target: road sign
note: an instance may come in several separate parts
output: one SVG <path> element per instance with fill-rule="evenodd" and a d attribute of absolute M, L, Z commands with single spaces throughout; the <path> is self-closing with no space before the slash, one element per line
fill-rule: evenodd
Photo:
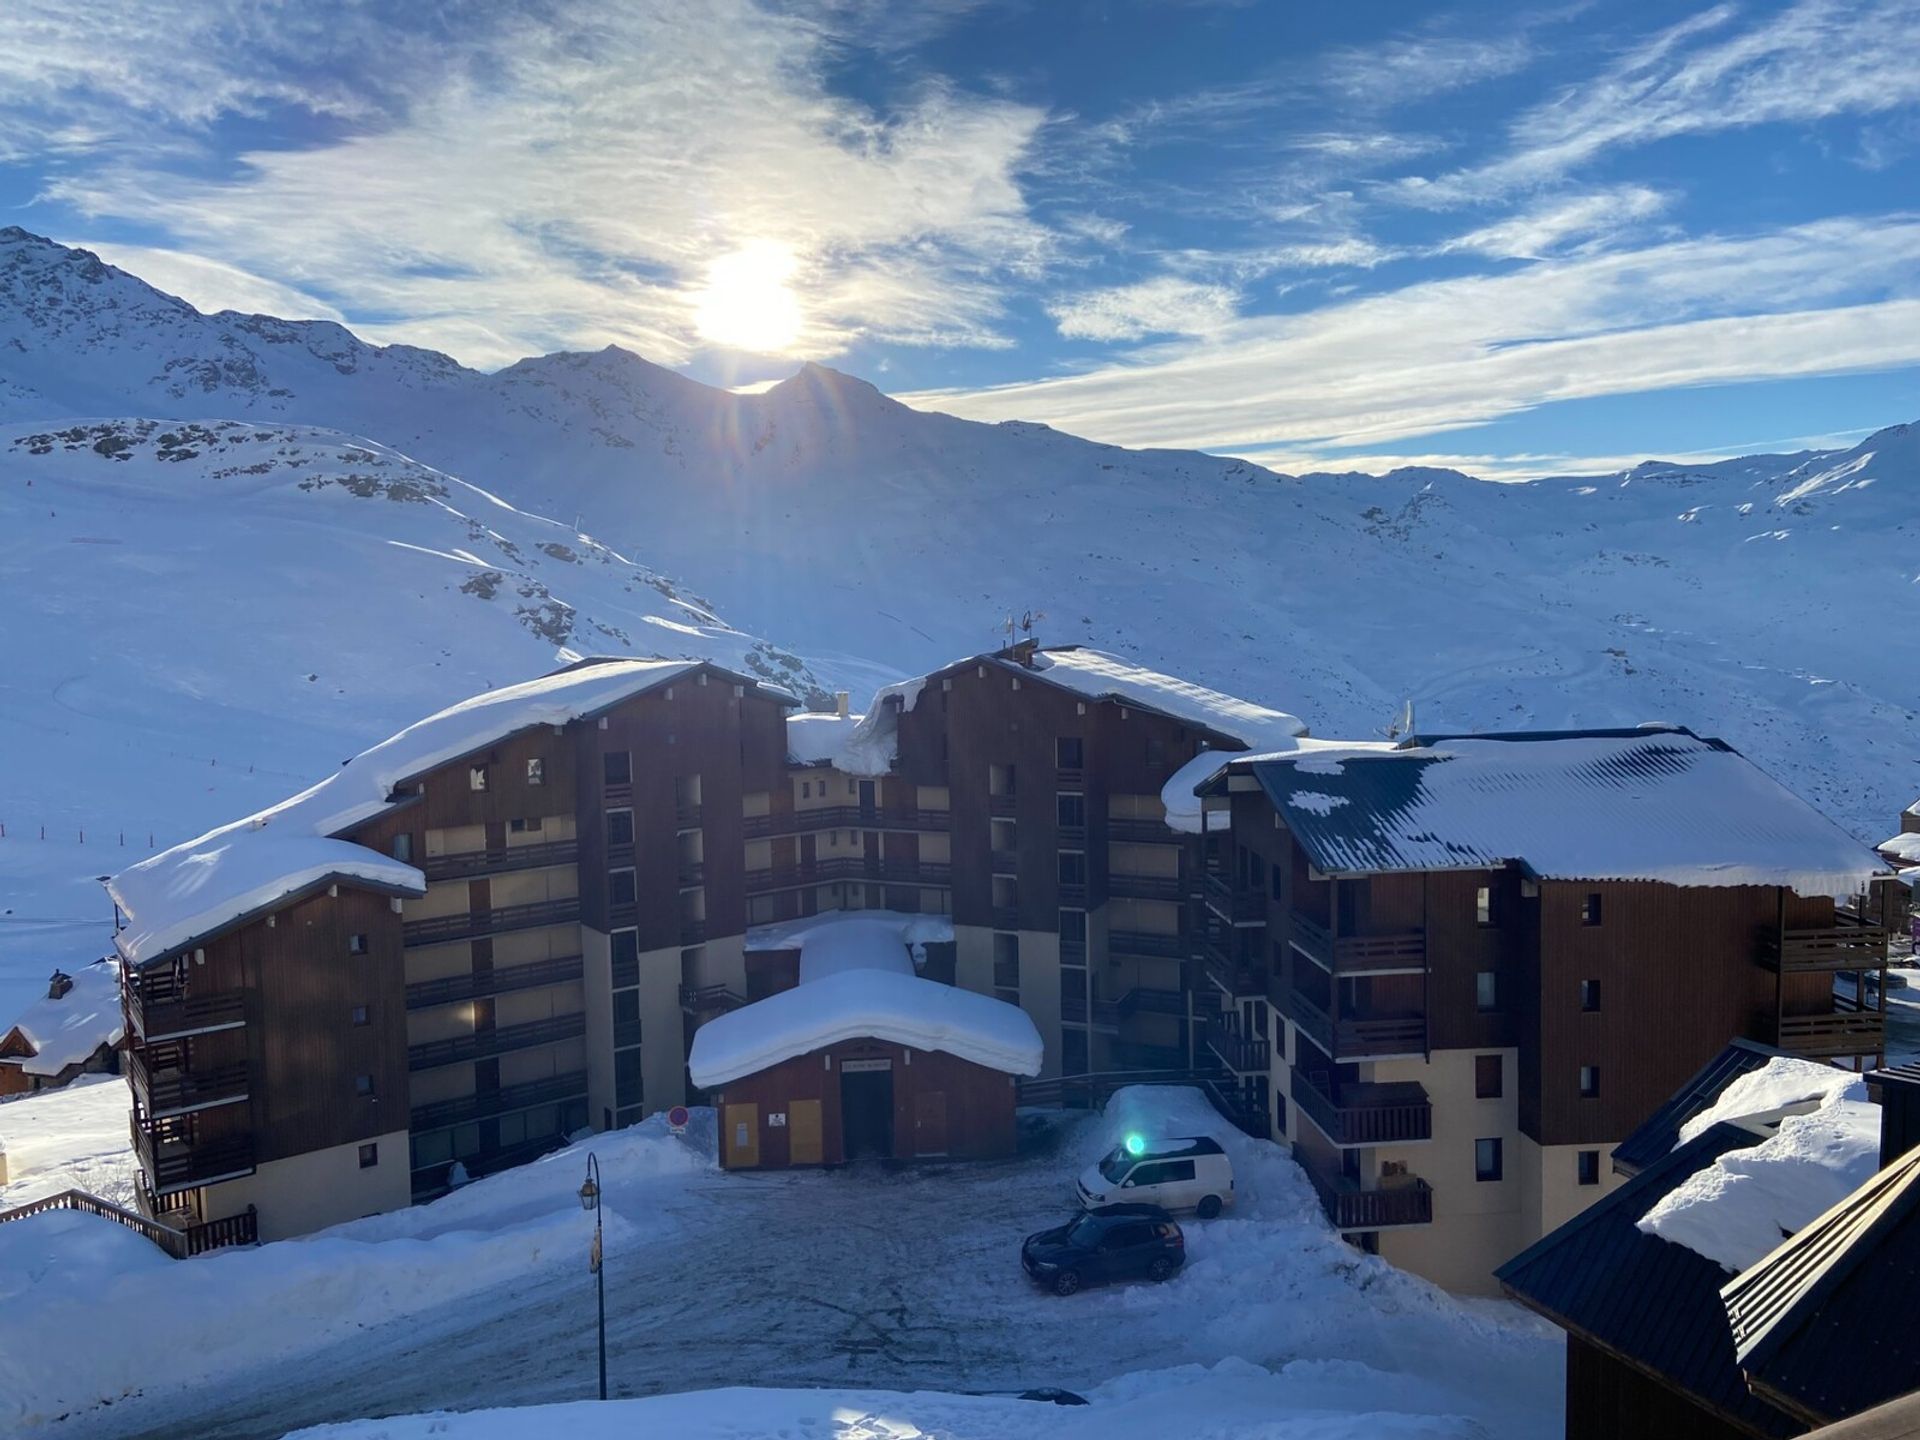
<path fill-rule="evenodd" d="M 689 1112 L 685 1106 L 674 1106 L 667 1113 L 667 1123 L 671 1133 L 677 1135 L 685 1133 L 689 1120 Z"/>

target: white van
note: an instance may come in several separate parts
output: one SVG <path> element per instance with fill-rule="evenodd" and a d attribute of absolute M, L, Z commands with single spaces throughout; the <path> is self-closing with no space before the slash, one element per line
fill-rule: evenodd
<path fill-rule="evenodd" d="M 1235 1202 L 1231 1163 L 1216 1140 L 1202 1136 L 1147 1141 L 1131 1136 L 1097 1164 L 1089 1168 L 1077 1182 L 1077 1197 L 1085 1209 L 1123 1203 L 1153 1204 L 1167 1210 L 1194 1210 L 1201 1219 L 1210 1219 Z"/>

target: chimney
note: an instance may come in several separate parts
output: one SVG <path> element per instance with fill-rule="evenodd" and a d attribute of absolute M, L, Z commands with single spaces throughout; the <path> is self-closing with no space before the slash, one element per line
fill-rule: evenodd
<path fill-rule="evenodd" d="M 74 987 L 72 978 L 57 968 L 50 977 L 48 989 L 48 998 L 54 1000 L 62 999 Z"/>
<path fill-rule="evenodd" d="M 1872 1071 L 1867 1076 L 1870 1097 L 1882 1108 L 1879 1166 L 1884 1169 L 1920 1144 L 1920 1065 L 1909 1064 Z"/>
<path fill-rule="evenodd" d="M 1015 643 L 1011 648 L 1011 658 L 1017 663 L 1028 668 L 1033 668 L 1034 659 L 1039 643 L 1037 639 L 1025 638 Z"/>
<path fill-rule="evenodd" d="M 836 692 L 835 699 L 835 713 L 840 718 L 848 718 L 850 714 L 850 693 L 844 690 Z"/>

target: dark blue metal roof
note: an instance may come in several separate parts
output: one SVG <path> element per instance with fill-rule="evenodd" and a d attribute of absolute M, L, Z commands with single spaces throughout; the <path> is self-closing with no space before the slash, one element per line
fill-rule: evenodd
<path fill-rule="evenodd" d="M 1661 1159 L 1500 1268 L 1495 1274 L 1514 1297 L 1581 1339 L 1656 1376 L 1726 1420 L 1765 1436 L 1796 1436 L 1806 1427 L 1751 1393 L 1739 1368 L 1720 1292 L 1727 1275 L 1720 1266 L 1693 1251 L 1641 1232 L 1635 1223 L 1668 1192 L 1727 1152 L 1757 1144 L 1760 1136 L 1735 1126 L 1719 1124 Z"/>
<path fill-rule="evenodd" d="M 1690 1079 L 1678 1091 L 1612 1151 L 1614 1169 L 1631 1176 L 1652 1165 L 1673 1150 L 1685 1125 L 1716 1103 L 1729 1084 L 1741 1076 L 1763 1067 L 1770 1059 L 1792 1053 L 1743 1038 L 1736 1038 Z"/>
<path fill-rule="evenodd" d="M 1913 1324 L 1915 1297 L 1920 1294 L 1920 1150 L 1891 1165 L 1722 1289 L 1740 1366 L 1755 1389 L 1814 1424 L 1845 1418 L 1920 1387 L 1920 1328 Z"/>

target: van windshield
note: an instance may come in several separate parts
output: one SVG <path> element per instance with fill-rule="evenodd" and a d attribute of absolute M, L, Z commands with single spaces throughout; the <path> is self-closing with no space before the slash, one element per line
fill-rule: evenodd
<path fill-rule="evenodd" d="M 1136 1157 L 1130 1154 L 1124 1146 L 1120 1146 L 1100 1163 L 1098 1168 L 1102 1176 L 1111 1184 L 1119 1184 L 1133 1167 Z"/>

